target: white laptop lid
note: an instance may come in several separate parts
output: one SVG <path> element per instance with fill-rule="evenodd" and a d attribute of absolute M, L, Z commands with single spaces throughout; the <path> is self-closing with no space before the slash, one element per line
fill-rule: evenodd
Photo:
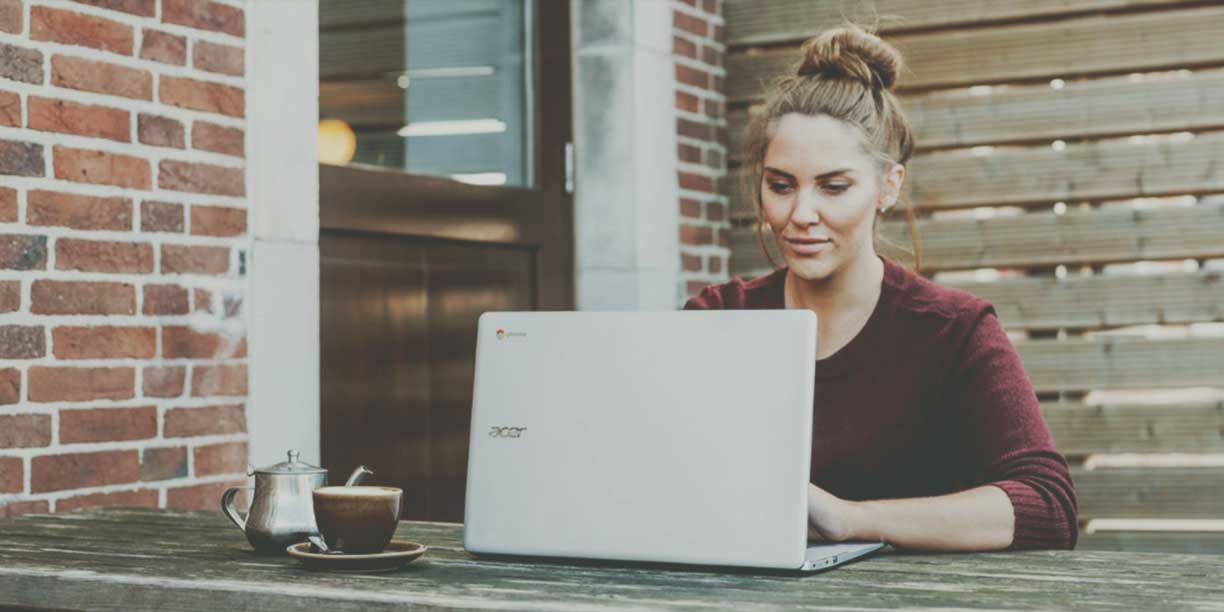
<path fill-rule="evenodd" d="M 554 556 L 797 569 L 803 564 L 806 544 L 816 329 L 816 316 L 805 309 L 663 312 L 564 312 L 484 313 L 479 322 L 466 498 L 464 545 L 470 552 Z"/>

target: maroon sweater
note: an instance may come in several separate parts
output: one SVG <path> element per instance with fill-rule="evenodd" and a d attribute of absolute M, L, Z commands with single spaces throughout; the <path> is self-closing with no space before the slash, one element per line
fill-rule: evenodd
<path fill-rule="evenodd" d="M 991 483 L 1008 494 L 1015 512 L 1014 548 L 1073 548 L 1077 539 L 1076 498 L 1065 459 L 1055 449 L 1028 378 L 989 301 L 936 284 L 886 259 L 881 297 L 862 331 L 832 356 L 816 361 L 811 482 L 837 496 L 851 500 L 937 496 Z M 705 289 L 685 305 L 685 309 L 783 309 L 786 268 L 748 282 L 738 279 Z"/>

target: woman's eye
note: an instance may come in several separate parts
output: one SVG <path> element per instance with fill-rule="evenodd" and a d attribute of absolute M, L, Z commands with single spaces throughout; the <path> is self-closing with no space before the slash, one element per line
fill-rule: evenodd
<path fill-rule="evenodd" d="M 778 194 L 785 193 L 790 187 L 789 183 L 777 182 L 769 182 L 768 186 L 771 191 Z"/>
<path fill-rule="evenodd" d="M 823 186 L 825 190 L 831 193 L 838 194 L 842 193 L 849 189 L 850 185 L 846 184 L 827 184 Z"/>

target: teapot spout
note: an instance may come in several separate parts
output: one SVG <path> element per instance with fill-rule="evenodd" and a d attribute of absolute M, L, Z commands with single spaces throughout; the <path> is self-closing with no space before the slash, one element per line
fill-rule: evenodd
<path fill-rule="evenodd" d="M 364 465 L 359 465 L 351 474 L 343 486 L 353 486 L 359 484 L 366 479 L 366 477 L 373 475 L 372 471 Z"/>

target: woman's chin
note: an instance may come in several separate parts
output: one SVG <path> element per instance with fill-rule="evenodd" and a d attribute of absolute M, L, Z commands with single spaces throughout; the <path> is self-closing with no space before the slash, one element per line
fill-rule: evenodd
<path fill-rule="evenodd" d="M 818 256 L 801 256 L 792 254 L 786 258 L 788 266 L 791 272 L 801 279 L 809 281 L 818 281 L 827 278 L 832 272 L 834 268 L 831 264 L 831 260 L 824 255 Z"/>

